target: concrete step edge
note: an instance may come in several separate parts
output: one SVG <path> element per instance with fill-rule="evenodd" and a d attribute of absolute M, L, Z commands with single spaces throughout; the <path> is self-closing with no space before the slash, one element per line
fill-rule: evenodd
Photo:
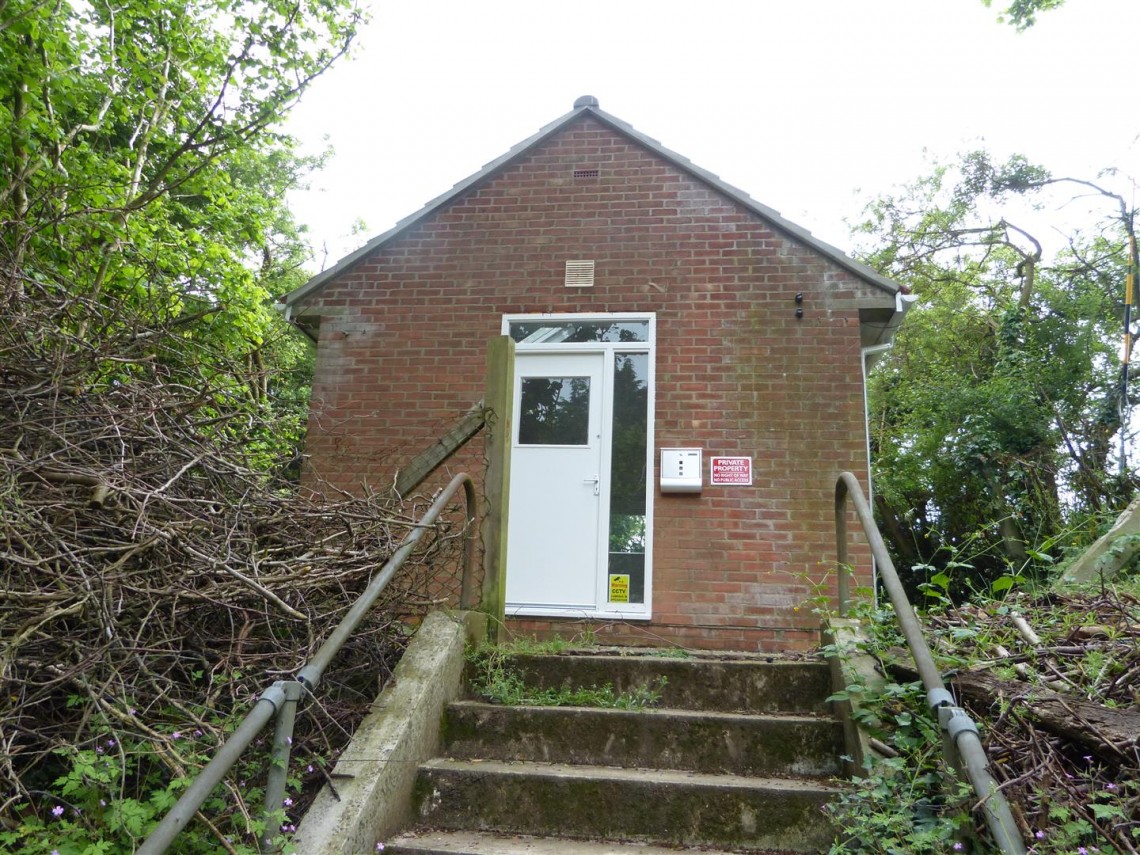
<path fill-rule="evenodd" d="M 508 653 L 504 660 L 521 663 L 582 666 L 602 663 L 607 670 L 624 669 L 653 672 L 654 671 L 679 669 L 696 673 L 710 669 L 724 668 L 730 673 L 797 671 L 811 674 L 828 671 L 828 663 L 823 659 L 784 659 L 772 657 L 758 658 L 728 658 L 716 659 L 637 656 L 621 654 L 602 654 L 590 655 L 572 654 Z"/>
<path fill-rule="evenodd" d="M 831 708 L 825 700 L 830 693 L 829 671 L 824 661 L 787 660 L 765 661 L 741 660 L 708 660 L 602 655 L 523 654 L 511 654 L 505 660 L 526 684 L 536 688 L 583 687 L 609 684 L 618 692 L 648 687 L 658 687 L 664 707 L 752 713 L 805 713 L 826 714 Z M 665 678 L 665 685 L 657 685 L 660 678 Z"/>
<path fill-rule="evenodd" d="M 834 718 L 812 716 L 730 714 L 691 710 L 648 710 L 638 711 L 577 707 L 508 706 L 465 700 L 448 705 L 443 732 L 443 755 L 457 759 L 552 762 L 576 765 L 621 766 L 774 777 L 801 776 L 820 778 L 841 773 L 844 748 L 842 724 Z"/>
<path fill-rule="evenodd" d="M 449 703 L 449 707 L 476 709 L 505 710 L 548 711 L 550 715 L 556 715 L 556 711 L 595 712 L 601 716 L 627 716 L 650 715 L 662 717 L 671 716 L 683 720 L 722 720 L 726 722 L 745 723 L 754 721 L 771 722 L 784 722 L 798 724 L 825 723 L 839 723 L 835 715 L 798 712 L 775 713 L 769 712 L 757 713 L 731 712 L 673 707 L 647 707 L 635 709 L 566 705 L 501 704 L 475 699 L 462 699 Z"/>
<path fill-rule="evenodd" d="M 660 784 L 692 787 L 729 788 L 756 791 L 814 793 L 824 796 L 838 795 L 843 789 L 821 780 L 798 777 L 793 778 L 759 777 L 644 768 L 631 768 L 522 761 L 466 760 L 447 758 L 435 758 L 420 765 L 421 770 L 523 778 L 543 777 L 556 779 L 646 783 L 650 781 Z"/>
<path fill-rule="evenodd" d="M 413 830 L 385 842 L 383 852 L 388 855 L 406 852 L 427 855 L 684 855 L 688 853 L 703 855 L 730 855 L 744 851 L 759 855 L 781 855 L 779 851 L 770 849 L 726 850 L 704 847 L 663 847 L 647 843 L 612 841 L 601 841 L 505 834 L 496 832 Z"/>
<path fill-rule="evenodd" d="M 618 658 L 625 660 L 675 661 L 705 663 L 726 662 L 749 664 L 822 663 L 821 655 L 812 652 L 796 653 L 764 652 L 737 650 L 706 650 L 696 649 L 679 652 L 677 648 L 661 648 L 633 646 L 610 646 L 600 645 L 573 647 L 554 652 L 520 652 L 516 655 L 538 658 L 562 658 L 573 657 L 585 659 Z"/>

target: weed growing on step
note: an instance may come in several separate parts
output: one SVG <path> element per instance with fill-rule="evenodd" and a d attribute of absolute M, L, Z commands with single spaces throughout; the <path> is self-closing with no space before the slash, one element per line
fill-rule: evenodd
<path fill-rule="evenodd" d="M 666 648 L 654 648 L 649 651 L 645 655 L 652 658 L 679 659 L 691 659 L 692 655 L 689 650 L 679 647 L 670 647 Z"/>
<path fill-rule="evenodd" d="M 528 685 L 512 661 L 512 656 L 535 653 L 534 642 L 526 642 L 522 651 L 515 645 L 497 647 L 486 645 L 469 651 L 467 658 L 469 670 L 469 687 L 474 694 L 491 702 L 508 705 L 555 706 L 583 706 L 633 710 L 654 706 L 659 703 L 666 681 L 666 677 L 660 677 L 649 685 L 636 687 L 630 691 L 617 692 L 611 684 L 575 688 L 561 687 L 544 689 Z M 547 649 L 543 653 L 560 652 Z"/>
<path fill-rule="evenodd" d="M 559 636 L 543 640 L 520 636 L 496 648 L 505 655 L 557 655 L 575 650 L 588 649 L 596 645 L 596 640 L 591 633 L 584 637 L 576 636 L 570 641 Z"/>

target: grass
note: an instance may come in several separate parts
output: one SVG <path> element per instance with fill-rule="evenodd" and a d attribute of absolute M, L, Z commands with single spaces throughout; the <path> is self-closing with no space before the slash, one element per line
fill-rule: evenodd
<path fill-rule="evenodd" d="M 484 645 L 470 650 L 467 656 L 469 671 L 468 685 L 472 693 L 493 703 L 508 705 L 554 706 L 580 706 L 625 709 L 640 709 L 657 705 L 666 682 L 666 677 L 659 677 L 650 684 L 618 692 L 610 682 L 592 686 L 544 688 L 529 685 L 513 662 L 514 656 L 559 654 L 584 646 L 559 639 L 539 642 L 527 639 L 500 646 Z"/>

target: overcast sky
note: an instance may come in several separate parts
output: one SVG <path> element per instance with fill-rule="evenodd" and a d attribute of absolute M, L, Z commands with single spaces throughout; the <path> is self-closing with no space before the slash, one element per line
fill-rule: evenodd
<path fill-rule="evenodd" d="M 1001 156 L 1020 152 L 1055 172 L 1090 178 L 1108 166 L 1140 178 L 1140 47 L 1140 0 L 1070 0 L 1059 10 L 1041 15 L 1037 26 L 1019 35 L 978 0 L 578 0 L 572 4 L 537 0 L 372 0 L 372 18 L 352 59 L 331 72 L 308 92 L 288 128 L 315 152 L 327 141 L 335 153 L 328 167 L 313 178 L 311 190 L 290 196 L 297 217 L 310 227 L 317 251 L 312 271 L 331 264 L 566 112 L 579 95 L 594 94 L 604 109 L 839 247 L 852 247 L 845 220 L 857 218 L 866 201 L 926 172 L 928 159 L 984 146 Z"/>

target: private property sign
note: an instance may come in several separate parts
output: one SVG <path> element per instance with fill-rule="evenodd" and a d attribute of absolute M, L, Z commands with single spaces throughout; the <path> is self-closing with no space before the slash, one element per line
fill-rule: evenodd
<path fill-rule="evenodd" d="M 710 485 L 737 485 L 752 486 L 752 457 L 722 457 L 712 456 L 711 460 Z"/>

